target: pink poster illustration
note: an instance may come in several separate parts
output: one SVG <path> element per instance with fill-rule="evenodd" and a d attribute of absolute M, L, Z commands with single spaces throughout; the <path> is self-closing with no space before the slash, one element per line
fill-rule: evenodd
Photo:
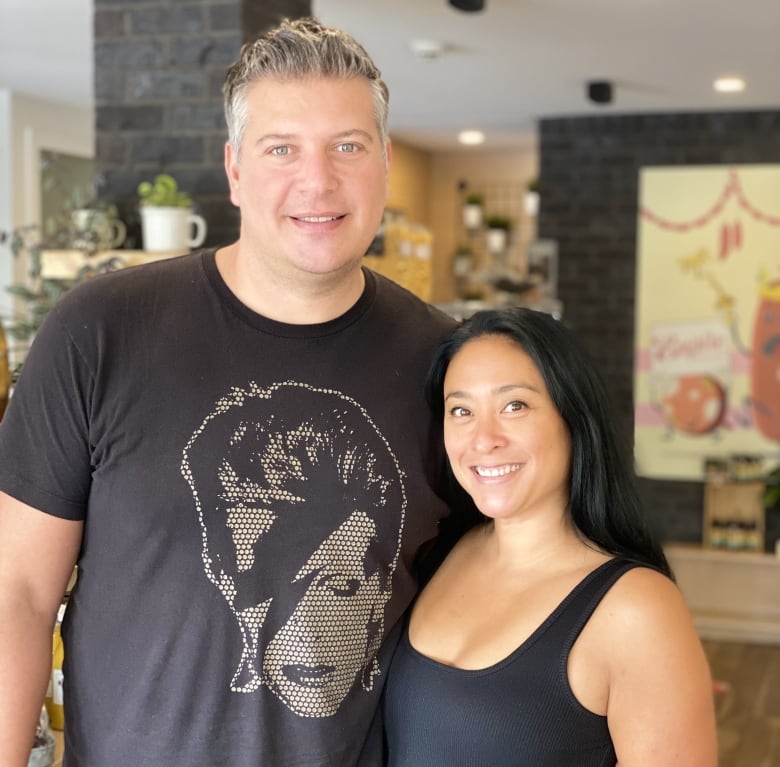
<path fill-rule="evenodd" d="M 741 454 L 780 458 L 780 166 L 754 166 L 646 168 L 641 171 L 638 227 L 637 300 L 635 351 L 635 432 L 638 469 L 641 475 L 658 478 L 701 479 L 705 458 Z"/>

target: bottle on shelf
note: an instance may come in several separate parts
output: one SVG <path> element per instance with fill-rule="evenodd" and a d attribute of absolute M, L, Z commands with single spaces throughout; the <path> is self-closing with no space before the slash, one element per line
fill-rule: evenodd
<path fill-rule="evenodd" d="M 63 643 L 61 633 L 61 622 L 65 607 L 61 607 L 54 629 L 52 644 L 52 665 L 50 679 L 44 703 L 52 728 L 58 730 L 64 729 L 63 683 L 64 679 L 62 670 L 64 654 Z"/>

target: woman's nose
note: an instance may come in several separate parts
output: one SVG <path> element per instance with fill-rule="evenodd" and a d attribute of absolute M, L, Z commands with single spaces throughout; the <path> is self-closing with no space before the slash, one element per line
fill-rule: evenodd
<path fill-rule="evenodd" d="M 476 420 L 473 435 L 473 444 L 476 449 L 485 452 L 490 451 L 497 447 L 504 445 L 506 441 L 499 419 L 492 415 L 483 415 Z"/>

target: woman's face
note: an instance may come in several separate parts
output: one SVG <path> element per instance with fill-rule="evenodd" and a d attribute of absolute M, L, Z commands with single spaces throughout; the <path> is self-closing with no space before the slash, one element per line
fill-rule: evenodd
<path fill-rule="evenodd" d="M 470 495 L 482 514 L 497 519 L 552 513 L 560 515 L 568 506 L 571 445 L 569 432 L 548 393 L 541 375 L 531 358 L 515 343 L 504 336 L 488 335 L 468 341 L 451 360 L 444 381 L 444 432 L 445 446 L 455 477 Z"/>
<path fill-rule="evenodd" d="M 291 616 L 268 644 L 263 661 L 263 681 L 295 712 L 304 716 L 322 717 L 334 714 L 355 683 L 358 675 L 377 651 L 382 632 L 384 606 L 389 594 L 382 589 L 379 574 L 365 575 L 365 563 L 370 541 L 376 534 L 375 524 L 364 512 L 356 511 L 316 550 L 296 576 L 296 580 L 310 580 L 310 584 Z"/>

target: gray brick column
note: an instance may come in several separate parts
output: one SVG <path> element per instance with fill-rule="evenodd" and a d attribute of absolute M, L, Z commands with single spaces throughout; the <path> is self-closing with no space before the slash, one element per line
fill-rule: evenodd
<path fill-rule="evenodd" d="M 228 188 L 223 166 L 223 148 L 226 137 L 220 88 L 228 65 L 236 58 L 241 44 L 285 17 L 295 18 L 311 14 L 311 0 L 94 0 L 94 38 L 96 149 L 96 169 L 99 198 L 117 203 L 128 226 L 127 247 L 141 247 L 136 192 L 137 183 L 162 171 L 171 173 L 196 202 L 197 211 L 206 217 L 209 226 L 208 245 L 232 242 L 238 233 L 238 214 L 228 200 Z"/>

